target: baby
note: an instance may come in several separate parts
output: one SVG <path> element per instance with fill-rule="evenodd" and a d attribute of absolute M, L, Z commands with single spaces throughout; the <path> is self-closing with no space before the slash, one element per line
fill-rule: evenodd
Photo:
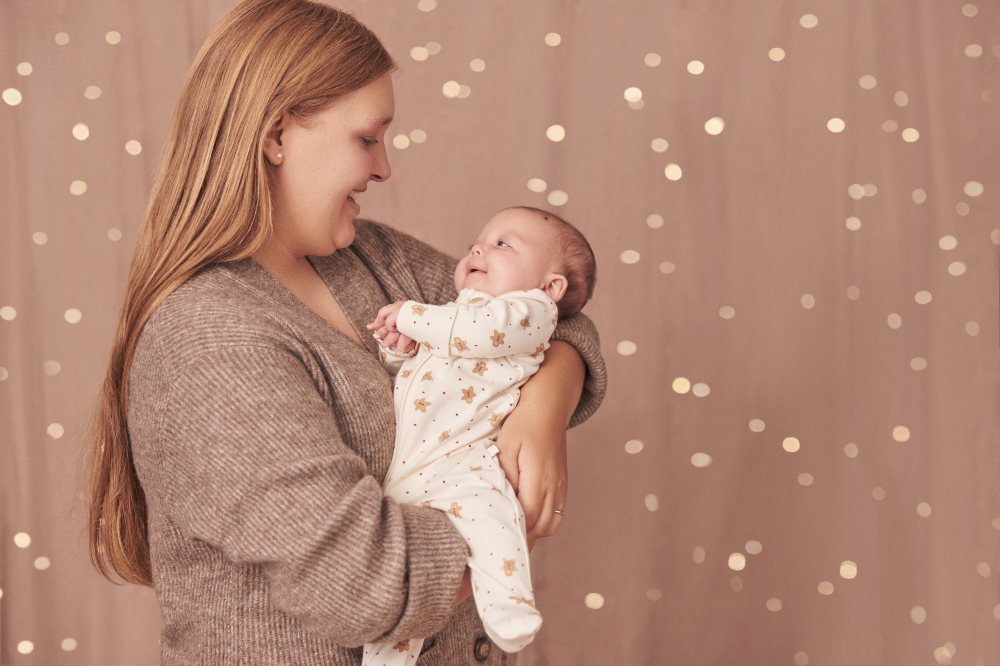
<path fill-rule="evenodd" d="M 501 424 L 518 402 L 519 387 L 538 369 L 559 316 L 576 314 L 591 297 L 597 272 L 593 252 L 582 234 L 557 216 L 534 208 L 516 207 L 502 210 L 491 218 L 455 270 L 456 300 L 443 306 L 402 301 L 383 307 L 368 327 L 379 341 L 382 361 L 395 376 L 397 431 L 394 455 L 383 485 L 385 494 L 401 502 L 424 505 L 445 511 L 471 547 L 469 560 L 475 603 L 488 635 L 505 652 L 519 651 L 531 641 L 543 621 L 534 604 L 523 511 L 498 462 L 495 441 Z M 415 665 L 423 638 L 364 646 L 364 666 Z"/>

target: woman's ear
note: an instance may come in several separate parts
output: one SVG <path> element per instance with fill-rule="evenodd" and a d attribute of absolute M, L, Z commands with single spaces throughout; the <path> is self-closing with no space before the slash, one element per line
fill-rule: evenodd
<path fill-rule="evenodd" d="M 544 281 L 541 288 L 553 301 L 558 303 L 564 295 L 568 286 L 568 282 L 565 276 L 555 273 L 551 273 L 545 277 Z"/>
<path fill-rule="evenodd" d="M 282 133 L 288 122 L 288 118 L 286 113 L 282 113 L 281 115 L 269 130 L 264 142 L 264 153 L 265 157 L 271 165 L 276 166 L 280 165 L 284 159 L 284 155 L 282 143 Z"/>

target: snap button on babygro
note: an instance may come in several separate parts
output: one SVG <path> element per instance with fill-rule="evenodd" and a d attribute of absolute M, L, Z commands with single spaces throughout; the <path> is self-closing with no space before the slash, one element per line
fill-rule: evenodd
<path fill-rule="evenodd" d="M 484 662 L 489 658 L 491 651 L 491 642 L 484 636 L 480 636 L 476 638 L 474 649 L 474 656 L 477 661 Z"/>

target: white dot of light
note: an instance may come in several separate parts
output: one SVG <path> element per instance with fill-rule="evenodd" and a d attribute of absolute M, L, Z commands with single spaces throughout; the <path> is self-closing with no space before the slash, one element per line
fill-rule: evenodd
<path fill-rule="evenodd" d="M 6 88 L 0 94 L 0 98 L 2 98 L 5 103 L 11 106 L 18 106 L 23 100 L 21 92 L 14 88 Z"/>
<path fill-rule="evenodd" d="M 706 121 L 704 127 L 705 131 L 710 135 L 716 136 L 722 133 L 725 127 L 725 121 L 720 117 L 714 117 Z"/>
<path fill-rule="evenodd" d="M 966 195 L 972 197 L 977 197 L 983 194 L 984 190 L 984 187 L 982 183 L 978 181 L 967 181 L 963 187 L 963 190 Z"/>
<path fill-rule="evenodd" d="M 565 191 L 556 189 L 549 192 L 547 199 L 548 203 L 554 206 L 562 206 L 569 202 L 569 195 Z"/>
<path fill-rule="evenodd" d="M 531 191 L 536 193 L 540 193 L 544 192 L 547 188 L 547 184 L 545 180 L 538 178 L 532 178 L 527 181 L 527 188 Z"/>
<path fill-rule="evenodd" d="M 624 446 L 626 452 L 632 455 L 640 453 L 644 448 L 644 444 L 641 440 L 633 439 L 627 441 Z"/>
<path fill-rule="evenodd" d="M 640 253 L 637 251 L 629 249 L 624 251 L 620 255 L 620 259 L 622 263 L 629 264 L 637 264 L 640 260 Z"/>
<path fill-rule="evenodd" d="M 697 468 L 705 468 L 711 465 L 712 461 L 712 457 L 708 453 L 699 452 L 691 455 L 691 464 Z"/>
<path fill-rule="evenodd" d="M 620 355 L 625 356 L 629 356 L 635 354 L 637 350 L 637 345 L 633 342 L 628 340 L 624 340 L 619 342 L 617 346 L 617 351 Z"/>
<path fill-rule="evenodd" d="M 799 23 L 803 28 L 810 29 L 816 27 L 818 24 L 818 19 L 815 15 L 810 13 L 811 14 L 805 14 L 800 18 Z"/>
<path fill-rule="evenodd" d="M 633 102 L 640 100 L 643 96 L 641 89 L 637 87 L 627 87 L 624 92 L 624 98 L 626 101 Z"/>

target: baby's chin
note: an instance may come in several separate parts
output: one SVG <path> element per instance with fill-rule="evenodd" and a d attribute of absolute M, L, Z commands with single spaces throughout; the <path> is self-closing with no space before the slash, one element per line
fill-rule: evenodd
<path fill-rule="evenodd" d="M 489 285 L 487 280 L 483 279 L 480 273 L 471 273 L 462 278 L 456 280 L 456 291 L 461 291 L 464 289 L 474 289 L 480 292 L 485 293 L 491 296 L 496 296 L 500 293 Z"/>

